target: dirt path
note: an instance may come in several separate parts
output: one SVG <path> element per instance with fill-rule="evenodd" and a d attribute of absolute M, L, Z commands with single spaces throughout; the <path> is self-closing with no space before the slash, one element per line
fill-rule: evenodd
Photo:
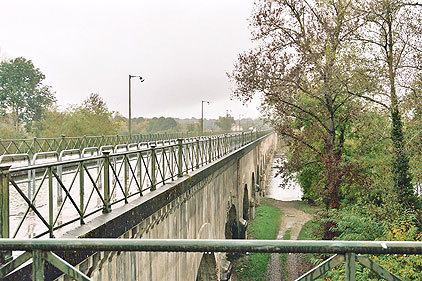
<path fill-rule="evenodd" d="M 290 230 L 290 240 L 296 240 L 298 236 L 303 225 L 308 221 L 312 219 L 312 215 L 306 213 L 298 209 L 299 202 L 295 201 L 280 201 L 274 200 L 273 205 L 279 208 L 283 213 L 282 221 L 278 235 L 277 239 L 282 239 L 287 230 Z M 274 280 L 282 280 L 282 277 L 280 261 L 280 254 L 273 253 L 271 256 L 270 262 L 267 269 L 267 280 L 273 281 Z M 300 273 L 297 271 L 299 265 L 298 256 L 293 254 L 289 254 L 287 259 L 287 263 L 286 267 L 288 274 L 288 280 L 294 280 L 298 278 Z"/>

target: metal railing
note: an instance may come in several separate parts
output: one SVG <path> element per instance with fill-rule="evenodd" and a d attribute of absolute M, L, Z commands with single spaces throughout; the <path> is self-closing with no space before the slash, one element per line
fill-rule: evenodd
<path fill-rule="evenodd" d="M 81 158 L 51 163 L 35 163 L 31 166 L 11 168 L 7 166 L 0 166 L 0 238 L 37 238 L 46 235 L 53 238 L 55 231 L 76 222 L 84 224 L 87 218 L 100 213 L 109 213 L 114 206 L 120 206 L 134 199 L 153 191 L 158 187 L 176 179 L 221 157 L 266 134 L 266 132 L 248 132 L 190 139 L 178 139 L 176 143 L 164 143 L 160 146 L 156 146 L 155 142 L 144 148 L 136 147 L 129 150 L 129 146 L 123 147 L 123 151 L 119 151 L 112 147 L 103 146 L 100 150 L 103 154 L 90 157 L 82 157 L 86 152 L 77 154 Z"/>
<path fill-rule="evenodd" d="M 411 255 L 422 254 L 422 242 L 372 241 L 318 241 L 252 240 L 232 240 L 164 239 L 28 239 L 24 240 L 8 239 L 0 239 L 0 249 L 4 256 L 11 257 L 10 251 L 26 251 L 14 260 L 9 259 L 0 269 L 0 278 L 5 276 L 32 258 L 32 277 L 34 281 L 44 280 L 44 261 L 48 262 L 65 274 L 76 280 L 91 280 L 89 277 L 54 253 L 54 251 L 135 251 L 160 252 L 248 252 L 271 253 L 322 253 L 334 255 L 309 272 L 298 278 L 297 280 L 315 280 L 340 264 L 345 262 L 345 280 L 356 280 L 356 261 L 387 280 L 402 280 L 363 254 L 377 255 L 382 254 L 402 254 Z"/>
<path fill-rule="evenodd" d="M 64 150 L 77 149 L 81 150 L 86 147 L 99 147 L 107 145 L 115 145 L 123 143 L 135 143 L 156 141 L 173 139 L 215 135 L 220 133 L 208 132 L 201 134 L 190 132 L 180 132 L 176 133 L 165 133 L 143 134 L 135 134 L 130 138 L 126 135 L 91 136 L 71 137 L 67 137 L 63 135 L 61 137 L 49 138 L 16 139 L 0 140 L 0 155 L 11 154 L 28 154 L 32 156 L 36 153 L 50 151 L 56 151 L 59 153 Z"/>

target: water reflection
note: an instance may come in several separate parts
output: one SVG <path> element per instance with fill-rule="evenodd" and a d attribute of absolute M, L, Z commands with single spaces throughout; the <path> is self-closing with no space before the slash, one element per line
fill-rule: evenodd
<path fill-rule="evenodd" d="M 303 193 L 299 184 L 296 180 L 290 180 L 283 187 L 284 181 L 279 174 L 276 178 L 275 176 L 277 173 L 277 167 L 282 159 L 282 155 L 276 155 L 273 160 L 272 168 L 266 190 L 266 197 L 267 197 L 282 201 L 293 201 L 302 199 Z"/>

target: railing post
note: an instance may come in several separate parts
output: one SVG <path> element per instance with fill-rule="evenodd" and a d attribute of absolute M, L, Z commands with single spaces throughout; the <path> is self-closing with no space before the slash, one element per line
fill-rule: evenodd
<path fill-rule="evenodd" d="M 196 169 L 199 169 L 199 162 L 200 146 L 200 141 L 198 137 L 196 140 L 196 145 L 197 143 L 196 148 Z"/>
<path fill-rule="evenodd" d="M 129 193 L 129 154 L 125 154 L 123 157 L 124 171 L 124 187 L 125 195 L 124 193 L 125 199 L 125 203 L 127 203 L 127 197 Z"/>
<path fill-rule="evenodd" d="M 63 195 L 62 188 L 58 181 L 57 182 L 57 205 L 59 206 L 63 201 Z M 59 164 L 57 167 L 57 173 L 60 180 L 62 180 L 63 168 L 63 166 Z M 59 160 L 62 161 L 62 159 Z"/>
<path fill-rule="evenodd" d="M 38 141 L 37 142 L 37 137 L 34 137 L 33 140 L 33 144 L 34 142 L 33 146 L 34 150 L 33 149 L 33 154 L 37 153 L 39 151 L 35 150 L 37 149 L 37 145 Z M 39 144 L 38 145 L 39 147 Z"/>
<path fill-rule="evenodd" d="M 208 161 L 209 159 L 208 163 L 211 163 L 212 159 L 212 138 L 210 137 L 208 137 Z"/>
<path fill-rule="evenodd" d="M 217 152 L 216 150 L 217 154 L 217 158 L 221 157 L 220 156 L 220 138 L 221 137 L 217 136 L 217 141 L 216 148 Z"/>
<path fill-rule="evenodd" d="M 178 177 L 182 177 L 183 172 L 182 153 L 182 148 L 183 150 L 182 139 L 180 138 L 177 139 L 178 145 Z"/>
<path fill-rule="evenodd" d="M 155 149 L 156 145 L 152 145 L 151 148 L 151 186 L 150 190 L 153 191 L 156 189 L 156 153 Z"/>
<path fill-rule="evenodd" d="M 355 253 L 345 253 L 345 265 L 346 281 L 355 281 L 356 279 L 356 272 L 355 263 L 356 257 Z"/>
<path fill-rule="evenodd" d="M 41 250 L 37 249 L 38 250 L 33 250 L 32 255 L 32 280 L 35 281 L 44 281 L 44 261 L 42 258 L 42 254 Z"/>
<path fill-rule="evenodd" d="M 240 146 L 244 146 L 245 144 L 245 135 L 243 131 L 242 134 L 242 145 Z"/>
<path fill-rule="evenodd" d="M 227 154 L 228 149 L 227 148 L 227 134 L 224 134 L 224 142 L 223 140 L 224 146 L 224 154 Z"/>
<path fill-rule="evenodd" d="M 103 152 L 104 158 L 103 184 L 104 200 L 103 213 L 107 213 L 111 212 L 111 206 L 110 189 L 110 182 L 109 173 L 110 161 L 109 156 L 110 152 L 109 151 L 105 151 Z"/>
<path fill-rule="evenodd" d="M 79 169 L 80 175 L 79 173 L 79 178 L 80 194 L 79 192 L 80 197 L 80 201 L 79 208 L 80 206 L 80 211 L 82 214 L 80 217 L 80 223 L 81 225 L 84 224 L 83 216 L 84 210 L 84 165 L 82 161 L 79 164 Z"/>
<path fill-rule="evenodd" d="M 0 168 L 0 231 L 0 238 L 9 238 L 9 181 L 10 173 L 9 168 L 10 170 L 11 165 L 2 165 Z M 12 259 L 11 251 L 0 251 L 0 263 L 4 264 Z"/>
<path fill-rule="evenodd" d="M 31 174 L 32 174 L 31 178 L 32 182 L 32 191 L 31 189 L 28 193 L 28 197 L 31 201 L 32 199 L 32 194 L 35 194 L 36 186 L 36 170 L 35 168 L 31 170 Z M 33 166 L 35 164 L 34 161 L 32 162 Z"/>
<path fill-rule="evenodd" d="M 137 170 L 137 174 L 139 182 L 140 196 L 142 196 L 142 169 L 142 154 L 143 153 L 139 152 L 137 154 L 137 165 L 138 169 Z"/>
<path fill-rule="evenodd" d="M 61 151 L 66 149 L 65 140 L 65 136 L 63 133 L 61 136 L 61 141 L 60 146 L 58 150 L 58 153 L 62 152 Z"/>
<path fill-rule="evenodd" d="M 169 152 L 170 163 L 169 170 L 171 175 L 171 179 L 173 182 L 174 178 L 175 171 L 174 160 L 174 145 L 172 145 L 171 146 L 171 142 L 169 142 L 170 147 Z"/>
<path fill-rule="evenodd" d="M 49 234 L 50 238 L 54 238 L 53 230 L 54 218 L 53 207 L 54 209 L 53 202 L 53 185 L 52 166 L 49 166 L 48 169 L 48 194 L 49 192 L 48 198 L 49 218 Z"/>
<path fill-rule="evenodd" d="M 164 186 L 165 182 L 165 176 L 166 172 L 165 165 L 165 160 L 166 156 L 165 158 L 166 151 L 164 147 L 163 146 L 162 151 L 162 158 L 161 156 L 162 162 L 162 182 Z M 164 142 L 163 145 L 164 146 Z"/>

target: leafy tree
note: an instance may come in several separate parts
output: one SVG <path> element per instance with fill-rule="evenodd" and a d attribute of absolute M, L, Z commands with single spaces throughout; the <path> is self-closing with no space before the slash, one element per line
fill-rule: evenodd
<path fill-rule="evenodd" d="M 223 131 L 230 131 L 232 126 L 235 122 L 234 117 L 233 117 L 228 114 L 224 117 L 221 117 L 220 115 L 219 119 L 214 123 Z"/>
<path fill-rule="evenodd" d="M 351 31 L 355 30 L 357 20 L 352 13 L 352 1 L 317 1 L 312 4 L 302 1 L 281 0 L 277 1 L 262 1 L 258 3 L 252 19 L 253 39 L 258 42 L 258 47 L 240 55 L 234 71 L 230 76 L 237 86 L 233 94 L 246 102 L 256 93 L 263 93 L 263 111 L 280 134 L 288 140 L 296 170 L 301 170 L 308 161 L 323 163 L 324 170 L 326 201 L 328 208 L 339 208 L 338 188 L 342 180 L 342 157 L 344 141 L 349 124 L 362 107 L 349 92 L 358 92 L 365 91 L 365 83 L 358 83 L 359 79 L 366 69 L 359 69 L 359 65 L 354 64 L 354 46 L 349 44 Z"/>
<path fill-rule="evenodd" d="M 109 115 L 110 113 L 105 103 L 98 93 L 91 93 L 89 97 L 82 103 L 81 108 L 83 110 L 85 110 L 91 113 L 98 114 L 102 114 Z"/>
<path fill-rule="evenodd" d="M 73 106 L 69 108 L 64 112 L 60 112 L 56 109 L 47 113 L 47 117 L 38 125 L 39 129 L 38 135 L 44 137 L 48 136 L 51 137 L 63 134 L 67 136 L 100 135 L 109 135 L 116 134 L 119 124 L 120 123 L 112 118 L 112 112 L 108 110 L 106 104 L 98 94 L 92 94 L 79 106 Z"/>
<path fill-rule="evenodd" d="M 46 76 L 37 68 L 35 68 L 31 60 L 20 57 L 14 59 L 4 61 L 0 63 L 0 103 L 2 114 L 10 112 L 13 120 L 15 131 L 18 132 L 22 123 L 24 123 L 27 130 L 30 130 L 33 122 L 41 119 L 46 109 L 55 103 L 55 98 L 49 86 L 43 85 L 43 81 Z"/>
<path fill-rule="evenodd" d="M 413 189 L 408 156 L 405 150 L 402 116 L 400 109 L 401 100 L 408 94 L 409 90 L 419 71 L 422 55 L 422 28 L 420 24 L 422 20 L 422 5 L 416 1 L 390 0 L 372 0 L 370 1 L 359 1 L 358 9 L 363 15 L 365 22 L 357 32 L 357 39 L 361 41 L 365 56 L 363 61 L 367 61 L 371 67 L 378 70 L 376 75 L 380 77 L 380 90 L 374 93 L 375 98 L 370 98 L 374 102 L 383 105 L 390 110 L 392 150 L 393 154 L 392 167 L 394 186 L 397 193 L 399 202 L 408 206 L 414 207 L 419 204 Z"/>
<path fill-rule="evenodd" d="M 199 124 L 200 123 L 194 123 L 190 124 L 186 124 L 186 128 L 187 132 L 201 133 L 199 132 L 201 132 L 201 128 Z"/>
<path fill-rule="evenodd" d="M 166 117 L 161 117 L 157 118 L 155 117 L 150 120 L 149 119 L 148 132 L 160 132 L 169 131 L 176 128 L 178 125 L 176 121 L 172 118 L 171 117 L 165 118 Z"/>

